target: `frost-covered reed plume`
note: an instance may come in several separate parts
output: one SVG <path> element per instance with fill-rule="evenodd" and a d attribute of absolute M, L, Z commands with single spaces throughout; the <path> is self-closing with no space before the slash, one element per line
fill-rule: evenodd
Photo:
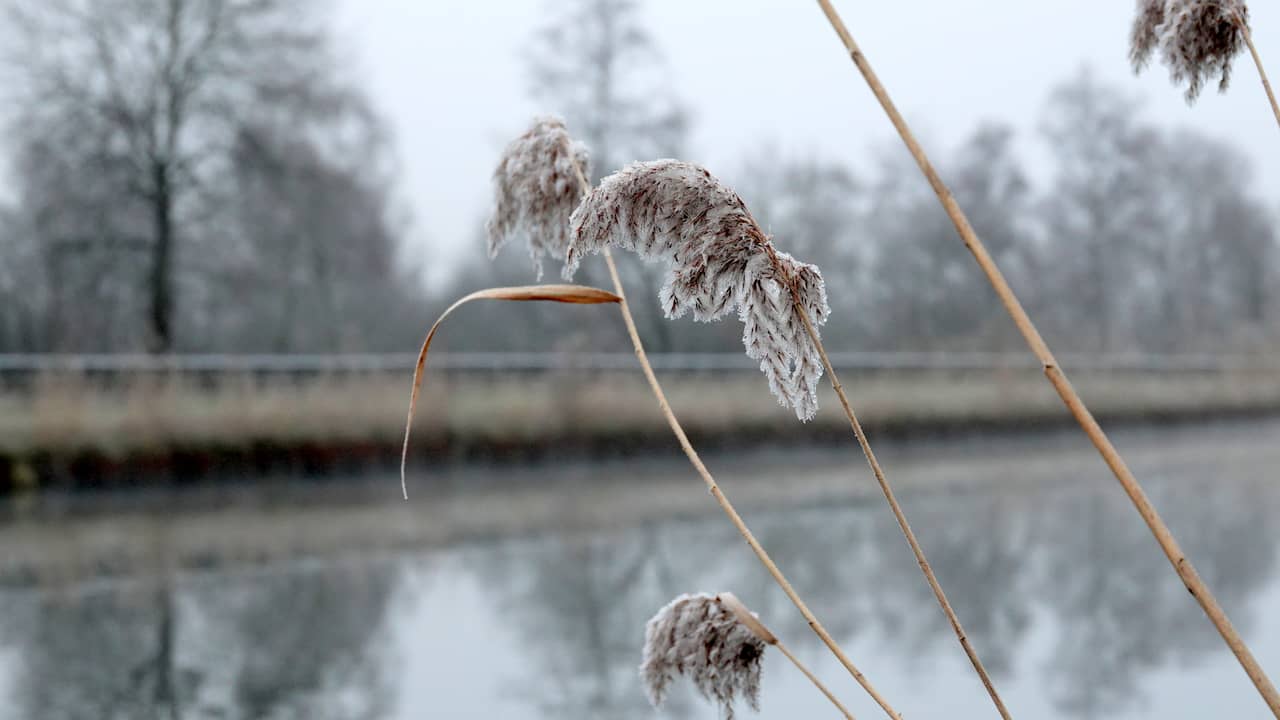
<path fill-rule="evenodd" d="M 1161 35 L 1159 30 L 1165 20 L 1167 0 L 1137 0 L 1137 14 L 1131 29 L 1130 46 L 1130 60 L 1136 73 L 1146 67 L 1160 42 Z"/>
<path fill-rule="evenodd" d="M 1142 70 L 1157 52 L 1167 67 L 1174 84 L 1186 83 L 1185 97 L 1188 103 L 1194 102 L 1206 84 L 1217 75 L 1219 91 L 1225 91 L 1229 86 L 1234 58 L 1247 47 L 1251 53 L 1276 118 L 1280 123 L 1280 109 L 1251 35 L 1248 6 L 1244 0 L 1138 0 L 1137 13 L 1131 31 L 1130 60 L 1136 72 Z"/>
<path fill-rule="evenodd" d="M 1243 0 L 1140 0 L 1131 35 L 1130 57 L 1136 71 L 1144 68 L 1157 49 L 1175 84 L 1187 83 L 1186 98 L 1189 103 L 1197 98 L 1206 83 L 1217 74 L 1219 91 L 1225 91 L 1229 85 L 1233 59 L 1245 48 L 1244 33 L 1248 26 L 1248 10 Z"/>
<path fill-rule="evenodd" d="M 569 218 L 583 194 L 580 177 L 590 175 L 589 154 L 585 144 L 571 140 L 563 121 L 555 116 L 535 118 L 531 128 L 507 146 L 493 174 L 494 209 L 486 225 L 489 257 L 493 258 L 511 240 L 527 239 L 530 254 L 538 279 L 542 278 L 542 259 L 547 256 L 563 261 L 569 242 Z"/>
<path fill-rule="evenodd" d="M 671 683 L 677 677 L 686 677 L 704 698 L 719 704 L 725 719 L 733 720 L 734 706 L 741 696 L 752 710 L 759 710 L 760 682 L 763 658 L 767 645 L 776 646 L 848 719 L 853 716 L 806 667 L 780 643 L 775 635 L 731 593 L 680 595 L 662 609 L 646 624 L 642 663 L 639 670 L 648 697 L 655 707 L 661 707 Z"/>
<path fill-rule="evenodd" d="M 659 611 L 646 625 L 641 676 L 651 703 L 656 707 L 664 703 L 671 681 L 678 676 L 686 677 L 704 697 L 720 704 L 726 718 L 732 718 L 735 701 L 741 696 L 754 711 L 759 709 L 761 667 L 766 644 L 711 595 L 700 593 L 681 595 Z"/>
<path fill-rule="evenodd" d="M 740 197 L 699 165 L 670 159 L 635 163 L 604 179 L 574 212 L 570 221 L 572 232 L 564 273 L 570 278 L 585 253 L 599 252 L 610 246 L 633 251 L 647 260 L 666 260 L 669 270 L 658 299 L 669 319 L 691 314 L 696 321 L 713 321 L 735 311 L 744 325 L 743 342 L 748 356 L 758 361 L 774 395 L 784 407 L 791 407 L 802 421 L 811 419 L 817 411 L 816 390 L 823 368 L 816 344 L 801 314 L 806 313 L 814 330 L 825 322 L 830 311 L 820 270 L 776 250 L 750 214 Z"/>

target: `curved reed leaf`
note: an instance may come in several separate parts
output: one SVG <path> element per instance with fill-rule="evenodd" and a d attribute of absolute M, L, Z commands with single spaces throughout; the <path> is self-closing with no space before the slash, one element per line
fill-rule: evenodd
<path fill-rule="evenodd" d="M 445 318 L 460 306 L 475 300 L 530 301 L 547 301 L 574 304 L 599 304 L 620 302 L 619 296 L 604 290 L 587 286 L 563 284 L 491 288 L 474 292 L 460 299 L 447 308 L 432 325 L 423 342 L 416 362 L 403 443 L 400 470 L 403 496 L 407 500 L 406 463 L 413 418 L 421 388 L 422 376 L 430 346 L 438 329 Z"/>

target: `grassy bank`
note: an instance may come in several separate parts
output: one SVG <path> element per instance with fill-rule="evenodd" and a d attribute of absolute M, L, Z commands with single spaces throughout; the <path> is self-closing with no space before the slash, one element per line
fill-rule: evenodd
<path fill-rule="evenodd" d="M 284 379 L 243 375 L 204 379 L 187 376 L 148 376 L 102 384 L 71 373 L 56 373 L 0 394 L 0 478 L 10 489 L 56 482 L 96 483 L 127 476 L 192 477 L 235 469 L 320 471 L 337 466 L 388 462 L 398 451 L 407 399 L 408 378 L 378 373 Z M 419 458 L 466 460 L 475 457 L 521 457 L 543 453 L 614 453 L 669 444 L 668 432 L 639 373 L 619 371 L 507 374 L 456 371 L 429 374 L 415 429 L 414 454 Z M 850 372 L 844 380 L 871 431 L 900 434 L 1063 423 L 1067 417 L 1055 395 L 1035 370 L 948 370 Z M 1255 371 L 1153 372 L 1109 370 L 1076 374 L 1077 386 L 1102 419 L 1146 421 L 1280 411 L 1280 373 Z M 663 379 L 675 410 L 696 440 L 713 445 L 844 436 L 845 422 L 833 397 L 823 393 L 824 407 L 815 420 L 805 426 L 776 404 L 755 372 L 673 373 Z"/>

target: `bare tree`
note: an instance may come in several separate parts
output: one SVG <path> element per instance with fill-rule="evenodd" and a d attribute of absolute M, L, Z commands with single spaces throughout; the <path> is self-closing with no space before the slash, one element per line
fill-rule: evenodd
<path fill-rule="evenodd" d="M 611 173 L 631 161 L 680 156 L 688 128 L 688 113 L 672 91 L 657 43 L 642 24 L 640 0 L 547 0 L 548 22 L 536 31 L 526 52 L 530 92 L 543 111 L 563 116 L 574 135 L 591 149 L 593 180 Z M 646 292 L 641 292 L 631 309 L 645 333 L 650 351 L 673 351 L 675 341 L 671 326 L 663 320 L 655 302 L 644 302 Z M 639 285 L 656 296 L 660 273 L 634 261 L 619 262 L 620 271 L 629 285 Z M 588 266 L 583 280 L 592 284 L 609 284 L 600 269 Z"/>
<path fill-rule="evenodd" d="M 871 315 L 879 319 L 873 331 L 881 346 L 898 349 L 920 349 L 931 346 L 975 349 L 991 347 L 993 341 L 1010 338 L 1010 328 L 1000 313 L 996 299 L 962 249 L 954 245 L 954 230 L 908 156 L 895 147 L 881 154 L 877 176 L 870 188 L 867 223 L 867 241 L 874 244 L 874 262 L 865 302 Z M 1012 146 L 1013 132 L 1002 126 L 980 126 L 949 161 L 956 196 L 972 211 L 976 230 L 991 241 L 991 252 L 1017 268 L 1028 241 L 1027 219 L 1031 189 Z"/>
<path fill-rule="evenodd" d="M 44 346 L 47 341 L 45 317 L 48 300 L 48 283 L 43 280 L 44 273 L 34 233 L 25 216 L 12 207 L 0 206 L 0 352 L 31 352 Z"/>
<path fill-rule="evenodd" d="M 1057 161 L 1057 176 L 1041 204 L 1047 221 L 1045 242 L 1037 258 L 1051 282 L 1037 289 L 1053 331 L 1078 342 L 1093 335 L 1093 350 L 1136 349 L 1160 352 L 1197 351 L 1255 346 L 1264 339 L 1270 274 L 1274 271 L 1275 239 L 1268 210 L 1252 194 L 1252 170 L 1247 158 L 1229 144 L 1189 131 L 1166 132 L 1141 120 L 1135 101 L 1083 74 L 1054 90 L 1047 108 L 1045 132 Z M 1092 334 L 1081 326 L 1082 318 L 1093 324 Z"/>
<path fill-rule="evenodd" d="M 687 130 L 687 113 L 667 85 L 660 52 L 639 18 L 639 0 L 573 0 L 548 4 L 550 21 L 535 33 L 527 55 L 532 96 L 550 111 L 564 116 L 573 133 L 592 149 L 594 171 L 597 177 L 613 172 L 628 162 L 678 155 Z"/>
<path fill-rule="evenodd" d="M 1150 184 L 1157 189 L 1158 206 L 1153 210 L 1153 230 L 1137 240 L 1149 261 L 1149 269 L 1159 272 L 1151 283 L 1157 291 L 1143 323 L 1150 349 L 1167 351 L 1176 349 L 1202 351 L 1258 334 L 1266 314 L 1269 274 L 1275 240 L 1265 208 L 1251 195 L 1252 169 L 1247 158 L 1228 144 L 1187 130 L 1164 135 L 1161 152 L 1149 175 Z"/>
<path fill-rule="evenodd" d="M 115 217 L 127 213 L 130 239 L 146 243 L 147 344 L 156 353 L 174 348 L 178 260 L 188 240 L 182 229 L 208 211 L 209 196 L 227 170 L 228 154 L 246 118 L 264 113 L 293 113 L 301 131 L 322 114 L 293 112 L 298 108 L 339 107 L 345 94 L 333 85 L 327 38 L 312 3 L 295 0 L 6 0 L 5 66 L 9 72 L 12 105 L 21 109 L 11 120 L 11 132 L 34 149 L 46 144 L 50 154 L 35 153 L 37 162 L 63 150 L 73 150 L 74 164 L 97 166 L 109 188 L 84 191 L 105 193 L 99 213 Z M 81 147 L 67 148 L 60 142 L 75 137 Z"/>
<path fill-rule="evenodd" d="M 232 154 L 233 182 L 226 201 L 225 220 L 203 232 L 222 252 L 206 254 L 208 280 L 202 300 L 208 307 L 194 307 L 188 324 L 208 326 L 203 335 L 219 338 L 231 346 L 262 351 L 332 352 L 401 347 L 419 334 L 418 322 L 410 322 L 407 313 L 417 309 L 418 292 L 398 261 L 398 236 L 389 181 L 378 169 L 377 159 L 386 151 L 379 133 L 371 129 L 361 152 L 348 156 L 330 152 L 284 128 L 260 123 L 242 128 Z"/>
<path fill-rule="evenodd" d="M 1117 349 L 1128 320 L 1121 313 L 1130 304 L 1123 294 L 1131 289 L 1137 262 L 1135 238 L 1152 228 L 1149 211 L 1154 205 L 1148 173 L 1161 149 L 1157 132 L 1139 121 L 1136 102 L 1122 93 L 1097 82 L 1086 69 L 1052 92 L 1045 114 L 1044 135 L 1056 160 L 1056 177 L 1045 203 L 1048 249 L 1063 284 L 1054 290 L 1058 298 L 1073 296 L 1073 303 L 1058 303 L 1064 310 L 1094 325 L 1092 349 L 1106 352 Z M 1079 322 L 1050 316 L 1061 328 Z"/>

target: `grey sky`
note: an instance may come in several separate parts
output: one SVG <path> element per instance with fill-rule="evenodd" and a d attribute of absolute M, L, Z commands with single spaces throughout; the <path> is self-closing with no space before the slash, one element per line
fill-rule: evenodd
<path fill-rule="evenodd" d="M 1188 107 L 1159 64 L 1135 78 L 1127 63 L 1127 39 L 1134 6 L 1129 0 L 918 0 L 898 2 L 839 0 L 836 5 L 904 113 L 934 154 L 952 147 L 985 118 L 1011 122 L 1021 133 L 1027 159 L 1039 164 L 1035 131 L 1047 90 L 1087 63 L 1102 80 L 1128 88 L 1145 99 L 1147 116 L 1232 139 L 1251 153 L 1269 198 L 1280 188 L 1280 136 L 1249 56 L 1238 57 L 1231 89 L 1225 96 L 1208 89 L 1195 106 Z M 410 252 L 476 253 L 474 230 L 487 205 L 489 172 L 501 147 L 536 113 L 557 110 L 532 106 L 526 95 L 520 55 L 546 6 L 542 0 L 475 2 L 460 0 L 341 0 L 340 32 L 375 100 L 391 121 L 401 159 L 404 199 L 415 220 Z M 857 167 L 866 165 L 872 145 L 893 139 L 892 130 L 814 2 L 807 0 L 648 0 L 644 17 L 668 59 L 670 82 L 695 115 L 689 158 L 726 173 L 755 145 L 772 142 L 789 154 L 819 154 Z M 1280 3 L 1254 1 L 1251 8 L 1255 39 L 1273 74 L 1280 69 Z"/>

